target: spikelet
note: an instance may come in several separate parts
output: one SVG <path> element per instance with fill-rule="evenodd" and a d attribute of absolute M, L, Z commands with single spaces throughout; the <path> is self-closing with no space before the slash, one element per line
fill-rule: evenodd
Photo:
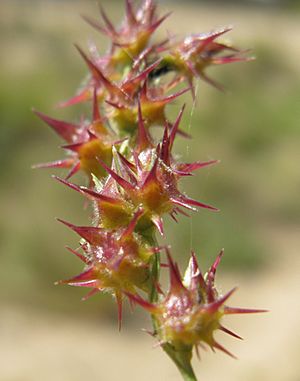
<path fill-rule="evenodd" d="M 192 253 L 184 278 L 182 279 L 178 266 L 173 260 L 168 249 L 167 254 L 170 279 L 170 287 L 166 296 L 156 304 L 151 303 L 145 300 L 138 295 L 127 294 L 133 301 L 139 304 L 153 315 L 157 322 L 157 327 L 156 331 L 153 335 L 157 337 L 160 345 L 167 344 L 179 349 L 183 347 L 192 349 L 195 347 L 198 352 L 200 346 L 207 345 L 213 349 L 216 348 L 233 357 L 231 353 L 215 340 L 214 335 L 215 331 L 220 330 L 236 338 L 242 339 L 238 335 L 226 328 L 221 323 L 222 317 L 227 314 L 244 313 L 252 313 L 265 312 L 265 310 L 236 308 L 229 307 L 224 305 L 235 290 L 235 288 L 224 295 L 219 295 L 215 285 L 215 274 L 221 258 L 223 254 L 222 250 L 206 274 L 202 274 L 199 268 L 195 254 Z"/>

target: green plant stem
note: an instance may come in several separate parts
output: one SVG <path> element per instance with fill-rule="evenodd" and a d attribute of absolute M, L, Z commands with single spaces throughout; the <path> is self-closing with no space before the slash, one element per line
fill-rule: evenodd
<path fill-rule="evenodd" d="M 184 381 L 198 381 L 192 367 L 191 363 L 192 353 L 192 346 L 184 346 L 176 347 L 168 343 L 162 345 L 162 348 L 175 364 L 182 376 Z M 153 258 L 152 263 L 152 269 L 151 273 L 152 287 L 149 296 L 149 301 L 152 303 L 156 303 L 158 300 L 159 294 L 158 296 L 157 287 L 154 285 L 158 282 L 160 273 L 160 255 L 156 254 Z M 154 315 L 152 315 L 152 323 L 155 337 L 158 333 L 159 329 L 159 325 Z M 156 247 L 157 245 L 156 238 L 152 238 L 154 242 Z"/>
<path fill-rule="evenodd" d="M 190 347 L 186 349 L 182 348 L 183 349 L 178 349 L 167 343 L 161 346 L 166 353 L 172 360 L 175 364 L 180 372 L 184 380 L 185 381 L 197 381 L 197 378 L 195 374 L 191 365 L 191 358 L 192 348 L 190 348 Z"/>

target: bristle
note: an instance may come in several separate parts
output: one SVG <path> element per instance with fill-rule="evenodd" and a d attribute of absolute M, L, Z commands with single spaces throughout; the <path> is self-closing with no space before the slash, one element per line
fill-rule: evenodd
<path fill-rule="evenodd" d="M 184 206 L 184 207 L 188 208 L 188 206 L 195 206 L 214 211 L 220 211 L 217 208 L 207 204 L 205 204 L 199 201 L 194 200 L 182 195 L 180 195 L 180 197 L 172 199 L 172 202 L 178 205 Z"/>
<path fill-rule="evenodd" d="M 247 314 L 258 313 L 262 313 L 269 312 L 268 310 L 264 309 L 251 309 L 243 308 L 231 307 L 225 306 L 224 309 L 224 313 L 225 315 L 238 314 Z"/>
<path fill-rule="evenodd" d="M 138 153 L 139 153 L 146 149 L 147 148 L 151 148 L 152 146 L 151 140 L 149 135 L 146 129 L 142 114 L 141 107 L 140 99 L 138 99 L 138 126 L 137 141 L 137 145 L 136 149 Z"/>
<path fill-rule="evenodd" d="M 205 309 L 209 312 L 212 313 L 216 312 L 220 307 L 224 305 L 224 304 L 236 290 L 237 288 L 235 287 L 223 296 L 215 301 L 214 301 L 207 305 Z"/>
<path fill-rule="evenodd" d="M 133 232 L 140 217 L 143 215 L 144 211 L 142 208 L 139 208 L 136 213 L 135 213 L 133 218 L 128 225 L 124 232 L 122 233 L 121 240 L 123 240 L 129 237 Z"/>
<path fill-rule="evenodd" d="M 84 146 L 85 142 L 79 142 L 81 143 L 76 143 L 65 145 L 62 146 L 62 148 L 76 153 L 78 154 L 82 148 Z"/>
<path fill-rule="evenodd" d="M 131 0 L 125 0 L 126 10 L 126 17 L 129 24 L 130 25 L 134 27 L 137 23 L 136 17 L 135 14 Z"/>
<path fill-rule="evenodd" d="M 87 257 L 75 250 L 74 250 L 71 248 L 67 246 L 66 245 L 66 249 L 70 252 L 76 256 L 83 262 L 86 264 L 88 264 L 89 261 L 88 261 Z"/>
<path fill-rule="evenodd" d="M 103 237 L 101 234 L 103 230 L 101 228 L 86 226 L 77 226 L 58 218 L 56 220 L 62 223 L 71 229 L 75 232 L 81 237 L 91 244 L 96 245 L 102 244 L 103 242 Z"/>
<path fill-rule="evenodd" d="M 97 288 L 96 288 L 92 289 L 92 290 L 88 292 L 88 294 L 81 298 L 82 301 L 86 301 L 87 300 L 91 297 L 100 292 L 101 292 L 101 289 Z"/>
<path fill-rule="evenodd" d="M 83 191 L 80 187 L 75 184 L 69 182 L 57 176 L 54 176 L 53 174 L 52 178 L 67 186 L 72 189 L 80 193 L 83 193 Z"/>
<path fill-rule="evenodd" d="M 185 207 L 186 208 L 192 210 L 196 210 L 192 207 L 195 206 L 200 207 L 206 209 L 208 209 L 214 211 L 218 211 L 220 210 L 216 208 L 207 204 L 191 199 L 182 195 L 175 197 L 171 197 L 170 199 L 174 204 Z"/>
<path fill-rule="evenodd" d="M 152 101 L 156 103 L 167 104 L 179 97 L 185 93 L 189 91 L 190 91 L 190 87 L 185 89 L 184 89 L 175 93 L 164 98 L 158 99 L 153 99 Z"/>
<path fill-rule="evenodd" d="M 226 90 L 223 85 L 212 79 L 202 72 L 200 75 L 201 78 L 206 82 L 214 87 L 218 90 L 224 93 Z"/>
<path fill-rule="evenodd" d="M 70 168 L 74 163 L 74 159 L 72 158 L 69 159 L 59 160 L 51 162 L 45 163 L 36 164 L 32 166 L 33 169 L 48 168 Z"/>
<path fill-rule="evenodd" d="M 85 89 L 83 91 L 67 100 L 59 102 L 57 105 L 58 108 L 62 108 L 72 106 L 86 101 L 90 98 L 90 94 L 89 90 Z"/>
<path fill-rule="evenodd" d="M 141 86 L 142 81 L 146 80 L 149 74 L 158 66 L 161 61 L 161 59 L 160 59 L 155 62 L 149 66 L 147 67 L 141 72 L 132 78 L 131 78 L 127 80 L 122 83 L 121 88 L 126 94 L 130 94 L 133 95 L 136 90 Z"/>
<path fill-rule="evenodd" d="M 153 33 L 156 29 L 158 29 L 161 24 L 173 13 L 171 12 L 169 12 L 163 16 L 155 22 L 149 27 L 149 32 Z"/>
<path fill-rule="evenodd" d="M 101 121 L 102 119 L 100 115 L 98 102 L 97 95 L 97 88 L 95 87 L 93 94 L 93 121 Z"/>
<path fill-rule="evenodd" d="M 218 255 L 216 259 L 213 264 L 209 270 L 208 275 L 209 273 L 209 277 L 213 283 L 215 276 L 218 267 L 224 254 L 224 249 L 222 249 Z"/>
<path fill-rule="evenodd" d="M 186 105 L 184 104 L 181 109 L 173 126 L 170 132 L 170 150 L 172 149 L 173 145 L 176 135 L 178 132 L 179 127 L 182 117 L 183 113 L 185 109 Z"/>
<path fill-rule="evenodd" d="M 113 95 L 117 97 L 117 98 L 126 99 L 128 98 L 128 95 L 122 90 L 105 77 L 105 76 L 102 72 L 87 56 L 78 45 L 75 44 L 75 46 L 78 51 L 86 63 L 90 70 L 94 78 L 102 84 L 109 92 L 111 96 Z"/>
<path fill-rule="evenodd" d="M 71 169 L 68 173 L 65 179 L 67 180 L 71 178 L 73 176 L 80 170 L 81 166 L 81 165 L 80 161 L 76 161 Z"/>
<path fill-rule="evenodd" d="M 122 292 L 117 291 L 115 294 L 117 304 L 118 312 L 118 328 L 120 332 L 122 327 L 123 305 L 123 297 L 121 293 Z"/>
<path fill-rule="evenodd" d="M 75 286 L 77 286 L 94 287 L 96 282 L 97 282 L 97 275 L 95 270 L 92 266 L 86 270 L 78 275 L 70 279 L 66 280 L 59 281 L 58 283 L 63 284 L 67 284 Z"/>
<path fill-rule="evenodd" d="M 114 37 L 114 35 L 111 29 L 106 28 L 101 25 L 95 20 L 91 18 L 90 17 L 85 15 L 81 15 L 81 16 L 84 20 L 85 21 L 96 30 L 103 34 L 104 34 L 112 38 Z"/>
<path fill-rule="evenodd" d="M 204 167 L 220 163 L 220 161 L 218 160 L 209 160 L 211 161 L 201 162 L 188 163 L 180 164 L 179 163 L 178 168 L 180 171 L 187 172 L 192 172 L 198 169 L 204 168 Z"/>
<path fill-rule="evenodd" d="M 164 234 L 164 230 L 163 223 L 162 219 L 158 216 L 153 216 L 152 215 L 151 220 L 158 230 L 162 237 Z"/>
<path fill-rule="evenodd" d="M 105 12 L 103 7 L 99 4 L 100 13 L 105 24 L 106 24 L 107 30 L 111 32 L 114 36 L 118 34 L 117 33 L 113 24 L 108 17 Z"/>
<path fill-rule="evenodd" d="M 126 292 L 123 293 L 131 300 L 136 303 L 140 305 L 147 310 L 152 313 L 157 311 L 157 307 L 153 304 L 147 301 L 142 298 L 137 294 L 133 294 Z"/>
<path fill-rule="evenodd" d="M 136 172 L 136 166 L 128 160 L 118 151 L 117 150 L 117 154 L 121 161 L 124 165 L 124 167 L 128 167 L 126 168 L 128 169 L 132 172 Z"/>
<path fill-rule="evenodd" d="M 115 172 L 111 169 L 100 159 L 98 159 L 98 160 L 101 165 L 109 174 L 123 189 L 129 192 L 131 192 L 135 190 L 135 187 L 127 181 L 121 177 Z"/>
<path fill-rule="evenodd" d="M 243 338 L 232 331 L 223 326 L 222 327 L 221 324 L 219 329 L 224 332 L 231 336 L 241 340 L 243 340 Z"/>
<path fill-rule="evenodd" d="M 220 344 L 218 342 L 214 341 L 213 346 L 215 348 L 223 352 L 234 359 L 237 359 L 237 357 L 230 352 Z"/>
<path fill-rule="evenodd" d="M 170 291 L 172 292 L 176 292 L 176 290 L 185 290 L 185 288 L 182 283 L 181 276 L 177 265 L 173 260 L 171 256 L 170 252 L 167 247 L 166 250 L 166 252 L 169 266 L 170 284 Z"/>
<path fill-rule="evenodd" d="M 38 111 L 34 110 L 32 111 L 47 124 L 54 129 L 56 133 L 60 136 L 66 141 L 70 143 L 71 143 L 79 128 L 77 125 L 52 118 Z"/>
<path fill-rule="evenodd" d="M 152 166 L 152 167 L 144 181 L 142 188 L 144 188 L 148 186 L 150 184 L 154 182 L 157 182 L 157 173 L 158 162 L 158 158 L 156 158 Z"/>
<path fill-rule="evenodd" d="M 170 166 L 170 140 L 168 134 L 168 125 L 166 122 L 165 124 L 163 138 L 162 140 L 160 154 L 160 159 L 168 166 Z"/>

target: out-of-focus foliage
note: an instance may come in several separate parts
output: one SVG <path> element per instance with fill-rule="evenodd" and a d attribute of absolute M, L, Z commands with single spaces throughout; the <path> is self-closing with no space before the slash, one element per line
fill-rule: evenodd
<path fill-rule="evenodd" d="M 203 3 L 207 3 L 214 4 L 212 3 L 221 4 L 224 6 L 224 4 L 230 5 L 231 4 L 247 5 L 252 6 L 257 6 L 274 7 L 274 6 L 286 8 L 294 7 L 299 8 L 300 6 L 300 1 L 298 0 L 202 0 Z M 189 0 L 192 2 L 198 2 L 198 0 Z"/>

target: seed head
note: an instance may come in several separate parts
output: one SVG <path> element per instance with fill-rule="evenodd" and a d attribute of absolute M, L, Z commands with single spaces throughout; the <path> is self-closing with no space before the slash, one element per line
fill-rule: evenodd
<path fill-rule="evenodd" d="M 207 345 L 213 349 L 218 349 L 233 357 L 235 357 L 214 339 L 214 334 L 217 330 L 221 330 L 237 338 L 241 338 L 221 325 L 221 321 L 223 316 L 227 314 L 264 312 L 264 310 L 244 309 L 239 309 L 226 306 L 226 302 L 236 289 L 235 288 L 224 295 L 220 295 L 215 286 L 215 274 L 221 258 L 223 254 L 222 250 L 216 260 L 205 275 L 202 274 L 199 268 L 195 254 L 193 252 L 183 280 L 178 267 L 167 250 L 170 279 L 170 286 L 169 291 L 165 297 L 156 304 L 152 304 L 144 300 L 139 295 L 129 295 L 130 298 L 149 311 L 153 315 L 157 322 L 157 331 L 155 334 L 160 344 L 170 344 L 174 347 L 194 347 L 198 349 L 199 346 Z"/>

